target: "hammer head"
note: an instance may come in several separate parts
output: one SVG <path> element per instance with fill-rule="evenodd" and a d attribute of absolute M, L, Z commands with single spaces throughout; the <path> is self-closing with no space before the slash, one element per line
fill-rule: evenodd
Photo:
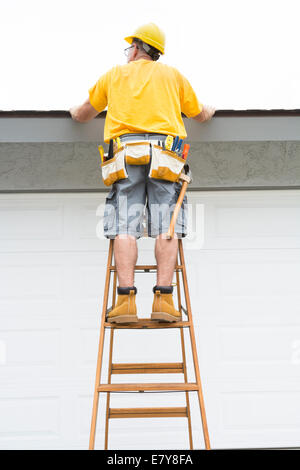
<path fill-rule="evenodd" d="M 188 184 L 192 182 L 192 173 L 190 169 L 188 164 L 185 164 L 183 170 L 184 172 L 181 173 L 179 177 L 179 180 L 184 181 L 186 181 Z"/>

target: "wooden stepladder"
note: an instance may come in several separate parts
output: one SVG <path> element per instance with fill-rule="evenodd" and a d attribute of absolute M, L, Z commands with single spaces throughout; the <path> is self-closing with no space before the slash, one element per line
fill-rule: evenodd
<path fill-rule="evenodd" d="M 114 240 L 110 240 L 104 292 L 96 375 L 91 425 L 89 449 L 94 449 L 99 399 L 99 393 L 103 392 L 107 393 L 105 427 L 105 436 L 104 449 L 108 449 L 108 438 L 109 420 L 115 418 L 181 417 L 186 417 L 188 422 L 188 428 L 190 449 L 193 449 L 191 418 L 189 395 L 190 390 L 197 392 L 200 409 L 205 446 L 206 450 L 210 450 L 210 443 L 197 354 L 193 321 L 192 316 L 183 248 L 181 239 L 178 239 L 178 252 L 179 258 L 175 267 L 178 305 L 178 310 L 187 314 L 187 320 L 171 323 L 154 321 L 150 319 L 141 319 L 134 323 L 126 324 L 110 323 L 106 322 L 106 316 L 108 309 L 109 287 L 113 273 L 112 309 L 115 305 L 117 288 L 117 277 L 116 266 L 112 265 L 114 246 Z M 113 363 L 113 345 L 115 329 L 165 329 L 167 328 L 177 328 L 180 332 L 182 355 L 182 362 L 176 363 Z M 130 408 L 110 408 L 110 392 L 154 392 L 175 391 L 185 393 L 186 401 L 186 407 Z M 112 374 L 149 374 L 167 373 L 183 373 L 184 382 L 166 383 L 111 383 Z M 183 328 L 189 328 L 194 369 L 196 382 L 192 383 L 188 382 L 185 346 Z M 101 375 L 105 333 L 107 329 L 110 329 L 108 376 L 107 384 L 101 383 Z M 135 272 L 156 272 L 157 265 L 135 265 Z M 186 305 L 186 309 L 182 305 L 180 286 L 180 272 L 182 276 L 182 282 Z"/>

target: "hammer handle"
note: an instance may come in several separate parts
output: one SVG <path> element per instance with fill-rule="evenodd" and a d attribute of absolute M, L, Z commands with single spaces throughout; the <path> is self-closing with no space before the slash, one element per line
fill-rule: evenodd
<path fill-rule="evenodd" d="M 174 235 L 175 226 L 180 209 L 185 195 L 187 189 L 188 183 L 187 181 L 183 181 L 180 193 L 174 209 L 174 210 L 170 224 L 167 234 L 167 239 L 171 239 L 175 236 Z"/>

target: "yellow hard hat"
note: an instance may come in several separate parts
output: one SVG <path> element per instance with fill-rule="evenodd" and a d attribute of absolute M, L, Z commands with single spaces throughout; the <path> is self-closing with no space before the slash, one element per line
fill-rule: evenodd
<path fill-rule="evenodd" d="M 164 55 L 165 43 L 165 35 L 163 31 L 159 27 L 153 23 L 149 23 L 144 25 L 143 25 L 136 29 L 132 35 L 124 38 L 130 45 L 135 37 L 136 38 L 139 39 L 160 51 Z"/>

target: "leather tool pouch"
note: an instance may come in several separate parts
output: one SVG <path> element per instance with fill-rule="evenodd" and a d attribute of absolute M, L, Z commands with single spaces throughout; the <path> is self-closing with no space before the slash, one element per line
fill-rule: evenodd
<path fill-rule="evenodd" d="M 134 165 L 146 165 L 149 163 L 150 159 L 150 143 L 148 142 L 131 142 L 133 143 L 127 142 L 125 148 L 125 160 L 127 164 Z"/>
<path fill-rule="evenodd" d="M 103 181 L 106 186 L 109 186 L 121 179 L 127 178 L 128 176 L 125 166 L 125 147 L 123 146 L 114 153 L 114 157 L 106 161 L 101 164 Z"/>
<path fill-rule="evenodd" d="M 160 146 L 156 145 L 152 145 L 152 156 L 149 174 L 149 177 L 157 179 L 161 179 L 174 182 L 178 182 L 182 170 L 186 162 L 183 158 L 179 157 L 175 152 L 167 150 L 163 150 Z"/>

